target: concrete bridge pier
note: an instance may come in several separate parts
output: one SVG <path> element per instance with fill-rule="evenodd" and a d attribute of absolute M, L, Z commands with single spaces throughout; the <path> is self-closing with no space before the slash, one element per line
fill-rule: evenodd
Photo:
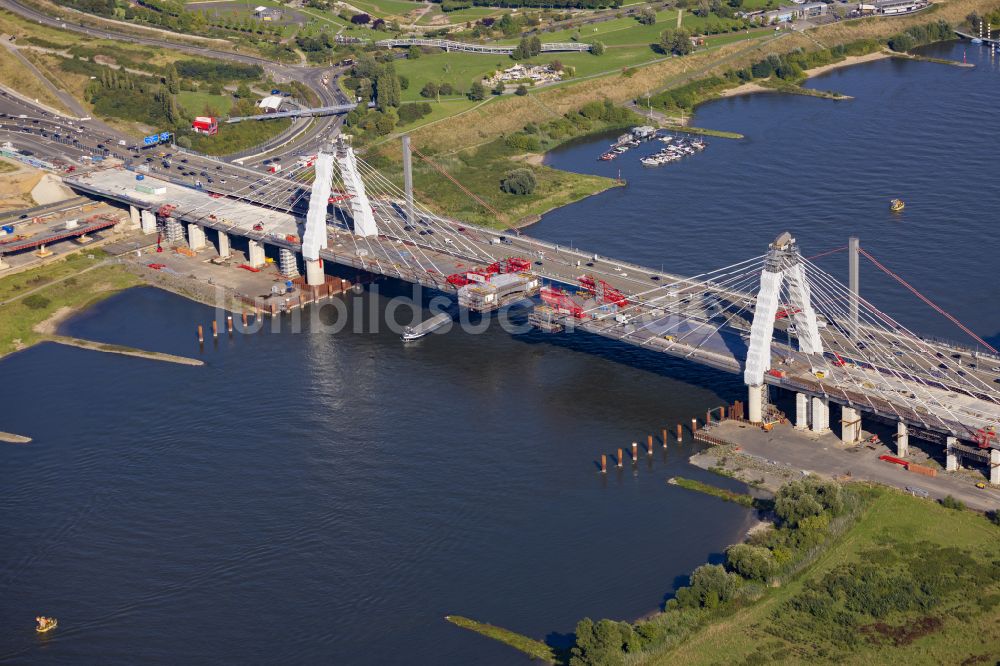
<path fill-rule="evenodd" d="M 824 433 L 829 431 L 829 403 L 827 399 L 819 397 L 812 397 L 811 401 L 812 409 L 812 414 L 811 425 L 813 433 Z"/>
<path fill-rule="evenodd" d="M 198 251 L 205 248 L 206 244 L 206 237 L 204 228 L 196 224 L 188 224 L 188 242 L 190 250 Z"/>
<path fill-rule="evenodd" d="M 135 206 L 129 205 L 130 223 L 130 227 L 136 229 L 141 228 L 141 214 L 139 209 Z"/>
<path fill-rule="evenodd" d="M 322 259 L 318 259 L 316 260 L 304 260 L 306 272 L 306 283 L 311 286 L 318 286 L 324 284 L 325 280 Z"/>
<path fill-rule="evenodd" d="M 141 231 L 145 234 L 156 233 L 156 219 L 154 214 L 148 210 L 142 210 L 140 215 L 141 223 Z"/>
<path fill-rule="evenodd" d="M 218 233 L 218 246 L 217 246 L 219 257 L 224 258 L 228 258 L 231 254 L 230 240 L 228 234 L 220 230 Z"/>
<path fill-rule="evenodd" d="M 896 446 L 896 453 L 897 457 L 904 458 L 908 455 L 908 425 L 904 422 L 901 421 L 897 423 Z"/>
<path fill-rule="evenodd" d="M 991 449 L 990 452 L 989 467 L 989 484 L 996 486 L 1000 486 L 1000 449 Z"/>
<path fill-rule="evenodd" d="M 248 264 L 252 267 L 259 268 L 265 265 L 265 253 L 263 244 L 253 239 L 248 239 Z"/>
<path fill-rule="evenodd" d="M 809 426 L 808 420 L 809 396 L 803 393 L 796 392 L 796 404 L 795 429 L 802 430 L 807 430 Z"/>
<path fill-rule="evenodd" d="M 856 443 L 860 440 L 861 428 L 861 419 L 860 412 L 855 408 L 844 406 L 841 411 L 841 439 L 843 443 Z"/>
<path fill-rule="evenodd" d="M 763 423 L 763 407 L 765 386 L 765 385 L 748 386 L 748 419 L 751 423 L 758 424 Z"/>
<path fill-rule="evenodd" d="M 3 256 L 1 254 L 0 257 L 0 270 L 3 270 L 9 267 L 3 260 Z"/>
<path fill-rule="evenodd" d="M 958 468 L 958 456 L 955 452 L 953 447 L 957 442 L 957 438 L 950 436 L 946 440 L 946 471 L 956 471 Z"/>
<path fill-rule="evenodd" d="M 177 220 L 171 217 L 167 217 L 164 222 L 165 226 L 165 231 L 166 241 L 170 244 L 176 244 L 181 242 L 184 240 L 185 234 L 183 225 Z"/>

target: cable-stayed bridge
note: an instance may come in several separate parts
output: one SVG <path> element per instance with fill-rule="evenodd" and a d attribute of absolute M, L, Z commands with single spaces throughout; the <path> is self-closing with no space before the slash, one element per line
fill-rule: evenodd
<path fill-rule="evenodd" d="M 748 388 L 748 420 L 759 424 L 771 418 L 767 386 L 795 392 L 795 426 L 820 432 L 831 429 L 831 405 L 843 441 L 859 440 L 862 414 L 897 423 L 897 451 L 905 457 L 910 435 L 937 439 L 947 446 L 947 467 L 956 469 L 960 458 L 990 464 L 992 482 L 1000 484 L 1000 446 L 994 433 L 1000 426 L 1000 356 L 978 337 L 976 351 L 923 338 L 859 295 L 856 279 L 858 258 L 866 257 L 901 281 L 852 239 L 849 250 L 852 278 L 846 286 L 804 255 L 791 234 L 783 233 L 753 258 L 695 276 L 681 276 L 550 243 L 522 234 L 485 229 L 435 214 L 413 198 L 409 143 L 404 139 L 404 186 L 400 187 L 357 155 L 344 137 L 279 175 L 258 175 L 216 194 L 148 177 L 141 191 L 132 172 L 114 169 L 97 170 L 66 182 L 80 192 L 129 205 L 136 223 L 148 231 L 162 228 L 168 242 L 204 247 L 207 233 L 215 235 L 220 255 L 229 255 L 232 243 L 244 243 L 250 265 L 263 265 L 267 246 L 277 250 L 282 271 L 289 276 L 304 270 L 308 286 L 325 282 L 324 261 L 427 286 L 457 296 L 461 305 L 485 312 L 539 292 L 544 305 L 536 306 L 531 320 L 547 330 L 580 330 L 742 375 Z"/>

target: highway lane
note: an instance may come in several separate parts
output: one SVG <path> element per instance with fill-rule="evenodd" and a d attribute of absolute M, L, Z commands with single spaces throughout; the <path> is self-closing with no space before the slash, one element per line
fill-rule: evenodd
<path fill-rule="evenodd" d="M 337 86 L 337 79 L 346 69 L 335 67 L 315 67 L 277 63 L 260 57 L 149 36 L 117 32 L 109 29 L 98 29 L 47 15 L 15 0 L 0 0 L 0 6 L 31 20 L 51 27 L 75 32 L 96 38 L 122 41 L 164 48 L 209 58 L 259 65 L 279 84 L 296 80 L 313 90 L 319 99 L 321 106 L 330 106 L 349 102 Z M 283 150 L 288 139 L 287 133 L 282 136 L 276 137 L 253 149 L 250 154 L 267 153 L 284 156 L 319 145 L 323 138 L 338 128 L 339 118 L 323 118 L 315 121 L 301 133 L 287 150 Z M 87 121 L 108 138 L 132 140 L 121 135 L 99 121 Z"/>

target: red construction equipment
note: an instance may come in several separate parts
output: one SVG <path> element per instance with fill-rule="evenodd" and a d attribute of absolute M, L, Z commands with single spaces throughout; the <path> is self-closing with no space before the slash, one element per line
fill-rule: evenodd
<path fill-rule="evenodd" d="M 620 306 L 627 306 L 629 302 L 623 293 L 612 287 L 602 279 L 596 279 L 588 275 L 583 275 L 577 279 L 583 289 L 594 295 L 599 303 L 609 303 Z"/>
<path fill-rule="evenodd" d="M 567 314 L 578 319 L 585 319 L 586 315 L 582 307 L 572 300 L 569 294 L 563 290 L 547 286 L 541 289 L 540 294 L 541 300 L 561 314 Z"/>
<path fill-rule="evenodd" d="M 878 459 L 888 462 L 900 465 L 904 467 L 908 467 L 909 461 L 896 457 L 888 455 L 881 455 Z"/>
<path fill-rule="evenodd" d="M 990 427 L 977 429 L 972 439 L 975 441 L 979 448 L 983 449 L 988 448 L 997 440 L 997 434 L 991 425 Z"/>
<path fill-rule="evenodd" d="M 160 217 L 170 217 L 173 212 L 178 206 L 174 204 L 162 204 L 158 210 L 156 214 Z"/>
<path fill-rule="evenodd" d="M 789 308 L 780 309 L 776 312 L 775 319 L 778 320 L 785 319 L 802 311 L 798 308 L 793 307 Z"/>
<path fill-rule="evenodd" d="M 242 264 L 238 266 L 238 267 L 245 270 L 256 273 L 260 272 L 260 269 L 251 266 L 246 264 Z"/>
<path fill-rule="evenodd" d="M 483 268 L 478 268 L 460 273 L 456 273 L 448 276 L 447 281 L 451 284 L 458 286 L 463 286 L 473 282 L 488 282 L 493 274 L 500 274 L 530 271 L 531 261 L 518 257 L 509 257 L 493 263 Z"/>

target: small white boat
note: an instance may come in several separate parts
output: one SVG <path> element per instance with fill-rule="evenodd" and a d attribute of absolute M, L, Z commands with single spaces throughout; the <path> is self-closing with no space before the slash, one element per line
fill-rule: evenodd
<path fill-rule="evenodd" d="M 452 322 L 452 315 L 447 312 L 443 312 L 412 326 L 405 327 L 401 337 L 404 342 L 416 340 L 429 334 Z"/>

